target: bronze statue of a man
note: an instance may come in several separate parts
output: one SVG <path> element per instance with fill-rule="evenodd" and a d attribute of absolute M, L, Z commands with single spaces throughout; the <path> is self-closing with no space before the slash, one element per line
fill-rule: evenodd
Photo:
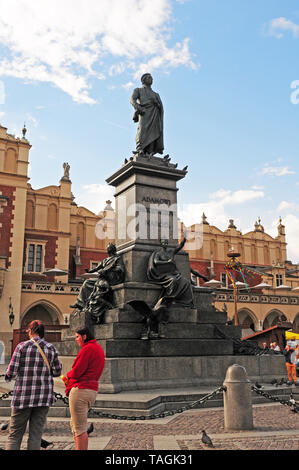
<path fill-rule="evenodd" d="M 109 287 L 123 282 L 125 275 L 125 270 L 123 262 L 121 256 L 117 255 L 116 248 L 114 244 L 110 243 L 107 248 L 108 257 L 101 261 L 97 267 L 91 270 L 87 270 L 87 272 L 92 273 L 97 273 L 98 277 L 85 280 L 81 288 L 75 304 L 69 307 L 74 308 L 81 310 L 87 305 L 87 302 L 93 292 L 96 293 L 94 289 L 98 285 L 100 280 L 104 280 Z"/>
<path fill-rule="evenodd" d="M 142 87 L 134 90 L 130 101 L 135 110 L 133 118 L 134 122 L 139 122 L 136 138 L 136 153 L 142 156 L 151 156 L 157 153 L 162 154 L 164 149 L 163 134 L 163 106 L 159 94 L 153 91 L 151 87 L 153 80 L 151 74 L 147 73 L 141 76 Z"/>

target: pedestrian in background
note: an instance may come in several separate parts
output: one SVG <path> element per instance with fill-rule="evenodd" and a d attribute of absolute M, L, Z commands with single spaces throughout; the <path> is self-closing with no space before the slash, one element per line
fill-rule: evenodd
<path fill-rule="evenodd" d="M 61 373 L 62 366 L 58 358 L 58 354 L 56 348 L 44 339 L 44 326 L 42 322 L 38 320 L 34 320 L 29 325 L 27 331 L 30 340 L 19 343 L 15 349 L 10 362 L 6 371 L 5 380 L 10 381 L 16 377 L 11 405 L 11 414 L 8 440 L 6 446 L 6 450 L 19 450 L 26 428 L 28 420 L 29 422 L 29 434 L 27 445 L 27 450 L 40 450 L 41 438 L 44 429 L 49 408 L 55 402 L 53 377 L 58 377 Z"/>
<path fill-rule="evenodd" d="M 103 350 L 91 333 L 87 326 L 76 330 L 75 340 L 80 348 L 81 348 L 72 366 L 72 368 L 66 375 L 66 395 L 69 396 L 69 405 L 71 417 L 71 428 L 73 435 L 76 450 L 88 450 L 87 417 L 88 411 L 95 402 L 98 390 L 98 383 L 103 371 L 105 363 L 105 355 Z"/>
<path fill-rule="evenodd" d="M 283 353 L 285 357 L 286 366 L 288 377 L 288 383 L 290 386 L 293 382 L 296 386 L 297 384 L 296 369 L 296 364 L 297 360 L 296 356 L 297 354 L 295 345 L 291 343 L 289 343 L 285 348 L 283 352 Z"/>

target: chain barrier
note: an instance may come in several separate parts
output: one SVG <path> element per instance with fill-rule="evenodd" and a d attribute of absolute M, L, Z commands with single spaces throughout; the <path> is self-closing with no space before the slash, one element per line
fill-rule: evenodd
<path fill-rule="evenodd" d="M 154 414 L 147 416 L 142 415 L 140 416 L 127 416 L 117 415 L 96 410 L 92 408 L 89 410 L 89 414 L 93 414 L 103 418 L 115 419 L 120 420 L 148 420 L 167 417 L 168 416 L 172 416 L 178 413 L 181 413 L 185 411 L 193 408 L 197 405 L 201 405 L 210 400 L 220 393 L 226 390 L 226 386 L 221 386 L 211 393 L 199 399 L 176 410 L 169 410 L 159 413 Z M 69 405 L 69 399 L 65 396 L 60 393 L 54 392 L 54 395 L 57 400 L 63 400 L 64 404 Z M 13 390 L 5 393 L 0 396 L 0 400 L 8 399 L 13 393 Z"/>
<path fill-rule="evenodd" d="M 149 420 L 167 417 L 192 409 L 198 405 L 202 405 L 227 389 L 224 385 L 217 388 L 217 389 L 201 398 L 178 409 L 174 410 L 167 410 L 163 412 L 154 414 L 147 416 L 143 415 L 137 416 L 132 416 L 118 415 L 110 413 L 106 413 L 92 408 L 89 410 L 89 414 L 93 414 L 103 418 L 122 420 Z M 278 402 L 283 405 L 290 407 L 292 412 L 299 413 L 299 403 L 293 397 L 292 391 L 289 399 L 282 399 L 277 396 L 274 396 L 267 392 L 253 385 L 251 388 L 255 393 L 274 402 Z M 54 395 L 57 400 L 61 400 L 65 405 L 69 406 L 69 399 L 60 393 L 54 392 Z M 4 393 L 0 396 L 0 400 L 4 400 L 13 395 L 13 390 Z M 4 377 L 4 375 L 0 375 L 0 377 Z"/>
<path fill-rule="evenodd" d="M 226 390 L 226 386 L 221 386 L 211 393 L 203 397 L 202 398 L 184 406 L 176 410 L 169 410 L 159 413 L 154 414 L 147 416 L 143 415 L 139 416 L 125 416 L 106 413 L 92 409 L 88 411 L 90 412 L 104 418 L 107 418 L 121 420 L 149 420 L 167 417 L 172 416 L 178 413 L 181 413 L 185 411 L 193 408 L 197 405 L 201 405 L 207 401 L 211 400 L 217 395 L 222 392 Z"/>
<path fill-rule="evenodd" d="M 284 400 L 279 398 L 279 397 L 271 395 L 271 394 L 260 389 L 255 386 L 250 387 L 255 393 L 264 397 L 272 401 L 281 403 L 283 405 L 288 406 L 290 407 L 292 412 L 297 413 L 299 413 L 299 402 L 296 402 L 294 398 L 293 399 L 292 391 L 288 400 Z"/>

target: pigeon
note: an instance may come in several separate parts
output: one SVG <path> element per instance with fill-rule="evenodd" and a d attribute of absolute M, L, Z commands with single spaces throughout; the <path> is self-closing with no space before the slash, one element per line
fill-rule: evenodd
<path fill-rule="evenodd" d="M 283 378 L 278 382 L 277 382 L 276 386 L 279 386 L 284 384 L 284 379 Z"/>
<path fill-rule="evenodd" d="M 91 423 L 87 430 L 87 434 L 89 435 L 90 434 L 94 431 L 94 427 L 93 423 Z"/>
<path fill-rule="evenodd" d="M 182 171 L 186 171 L 188 167 L 188 165 L 184 167 Z"/>
<path fill-rule="evenodd" d="M 277 383 L 277 379 L 273 379 L 270 383 L 273 385 L 276 385 Z"/>
<path fill-rule="evenodd" d="M 128 161 L 126 157 L 124 161 L 125 164 L 129 162 Z"/>
<path fill-rule="evenodd" d="M 255 387 L 259 389 L 262 389 L 264 387 L 262 385 L 257 382 L 255 382 Z"/>
<path fill-rule="evenodd" d="M 214 448 L 214 446 L 210 437 L 207 435 L 205 430 L 202 430 L 202 439 L 201 439 L 203 444 L 207 447 Z"/>
<path fill-rule="evenodd" d="M 44 449 L 46 449 L 48 446 L 53 445 L 53 442 L 49 442 L 43 439 L 41 439 L 41 442 L 40 447 Z"/>
<path fill-rule="evenodd" d="M 2 425 L 0 429 L 2 431 L 7 429 L 9 425 L 10 424 L 6 423 Z"/>

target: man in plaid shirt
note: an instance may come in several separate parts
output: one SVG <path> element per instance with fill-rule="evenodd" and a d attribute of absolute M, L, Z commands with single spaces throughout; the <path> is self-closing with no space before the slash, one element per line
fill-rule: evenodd
<path fill-rule="evenodd" d="M 5 380 L 9 381 L 16 377 L 11 407 L 12 407 L 10 423 L 10 430 L 6 450 L 19 450 L 28 420 L 29 420 L 29 434 L 27 446 L 27 450 L 39 450 L 43 431 L 45 424 L 49 408 L 55 402 L 53 378 L 61 374 L 62 366 L 58 358 L 58 354 L 56 348 L 50 343 L 44 341 L 44 325 L 39 320 L 34 320 L 29 325 L 28 330 L 29 340 L 18 344 L 14 352 L 6 372 Z M 42 355 L 37 346 L 37 343 L 45 355 L 50 367 L 50 371 Z"/>

